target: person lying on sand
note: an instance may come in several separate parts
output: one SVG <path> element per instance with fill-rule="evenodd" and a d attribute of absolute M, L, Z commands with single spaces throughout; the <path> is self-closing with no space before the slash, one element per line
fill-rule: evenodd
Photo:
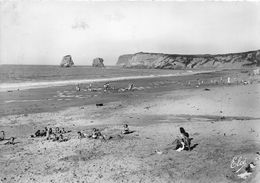
<path fill-rule="evenodd" d="M 129 134 L 130 133 L 129 129 L 128 124 L 124 124 L 123 127 L 124 128 L 122 132 L 120 133 L 125 134 Z"/>
<path fill-rule="evenodd" d="M 4 144 L 6 145 L 14 145 L 15 144 L 14 139 L 15 141 L 15 137 L 11 137 L 8 139 L 5 140 L 10 140 Z"/>
<path fill-rule="evenodd" d="M 121 88 L 117 91 L 121 92 L 128 91 L 132 91 L 134 88 L 134 84 L 133 83 L 129 83 L 128 87 L 126 88 Z"/>
<path fill-rule="evenodd" d="M 2 131 L 0 133 L 0 141 L 6 140 L 5 139 L 5 133 L 6 132 Z"/>
<path fill-rule="evenodd" d="M 191 150 L 190 145 L 190 141 L 189 134 L 185 131 L 183 127 L 180 127 L 180 133 L 181 137 L 179 137 L 173 142 L 176 142 L 177 146 L 176 144 L 176 149 L 177 151 L 181 151 L 185 149 L 186 147 L 189 151 Z"/>

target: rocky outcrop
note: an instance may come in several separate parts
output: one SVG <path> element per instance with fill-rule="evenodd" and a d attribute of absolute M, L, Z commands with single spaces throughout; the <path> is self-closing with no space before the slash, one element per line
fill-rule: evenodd
<path fill-rule="evenodd" d="M 95 58 L 92 63 L 92 66 L 95 67 L 105 67 L 103 62 L 105 61 L 101 58 Z"/>
<path fill-rule="evenodd" d="M 117 64 L 119 66 L 123 66 L 130 63 L 128 62 L 132 59 L 133 55 L 134 54 L 125 54 L 127 55 L 123 55 L 119 56 Z"/>
<path fill-rule="evenodd" d="M 252 51 L 240 53 L 221 54 L 215 55 L 184 55 L 174 54 L 152 53 L 145 53 L 141 52 L 135 54 L 121 55 L 118 60 L 117 65 L 128 68 L 144 68 L 167 69 L 178 69 L 213 68 L 237 68 L 253 66 L 260 66 L 260 50 Z"/>
<path fill-rule="evenodd" d="M 60 64 L 61 67 L 70 67 L 74 65 L 74 63 L 72 59 L 71 55 L 67 55 L 65 56 L 64 56 Z"/>

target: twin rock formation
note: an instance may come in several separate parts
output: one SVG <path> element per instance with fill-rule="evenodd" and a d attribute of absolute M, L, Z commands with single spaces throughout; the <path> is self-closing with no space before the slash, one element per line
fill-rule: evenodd
<path fill-rule="evenodd" d="M 221 54 L 215 55 L 184 55 L 174 54 L 152 53 L 144 53 L 142 52 L 134 54 L 121 55 L 118 60 L 117 65 L 127 68 L 142 68 L 165 69 L 190 69 L 213 68 L 238 68 L 250 66 L 260 66 L 260 50 L 255 50 L 257 51 L 252 51 L 240 53 Z"/>
<path fill-rule="evenodd" d="M 74 65 L 74 63 L 72 59 L 71 55 L 67 55 L 63 57 L 62 60 L 60 64 L 61 67 L 70 67 Z M 92 66 L 95 67 L 105 67 L 104 64 L 104 60 L 101 58 L 95 58 L 93 61 Z"/>

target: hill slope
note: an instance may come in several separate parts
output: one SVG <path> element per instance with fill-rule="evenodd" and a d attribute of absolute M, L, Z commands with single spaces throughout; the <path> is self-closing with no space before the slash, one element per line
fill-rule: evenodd
<path fill-rule="evenodd" d="M 146 53 L 142 52 L 134 54 L 121 55 L 118 60 L 117 65 L 128 68 L 144 68 L 167 69 L 177 69 L 208 68 L 236 68 L 256 66 L 260 66 L 260 50 L 255 50 L 257 51 L 253 51 L 238 53 L 221 54 L 213 55 L 186 55 L 174 54 L 152 53 Z"/>

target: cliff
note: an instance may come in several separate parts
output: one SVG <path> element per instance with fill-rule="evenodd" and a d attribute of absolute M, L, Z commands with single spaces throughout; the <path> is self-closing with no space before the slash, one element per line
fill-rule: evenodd
<path fill-rule="evenodd" d="M 117 65 L 128 68 L 144 68 L 167 69 L 177 69 L 214 68 L 237 68 L 255 66 L 260 66 L 260 50 L 255 50 L 257 51 L 253 51 L 238 53 L 221 54 L 213 55 L 186 55 L 174 54 L 152 53 L 145 53 L 141 52 L 135 54 L 121 55 L 118 60 Z"/>

